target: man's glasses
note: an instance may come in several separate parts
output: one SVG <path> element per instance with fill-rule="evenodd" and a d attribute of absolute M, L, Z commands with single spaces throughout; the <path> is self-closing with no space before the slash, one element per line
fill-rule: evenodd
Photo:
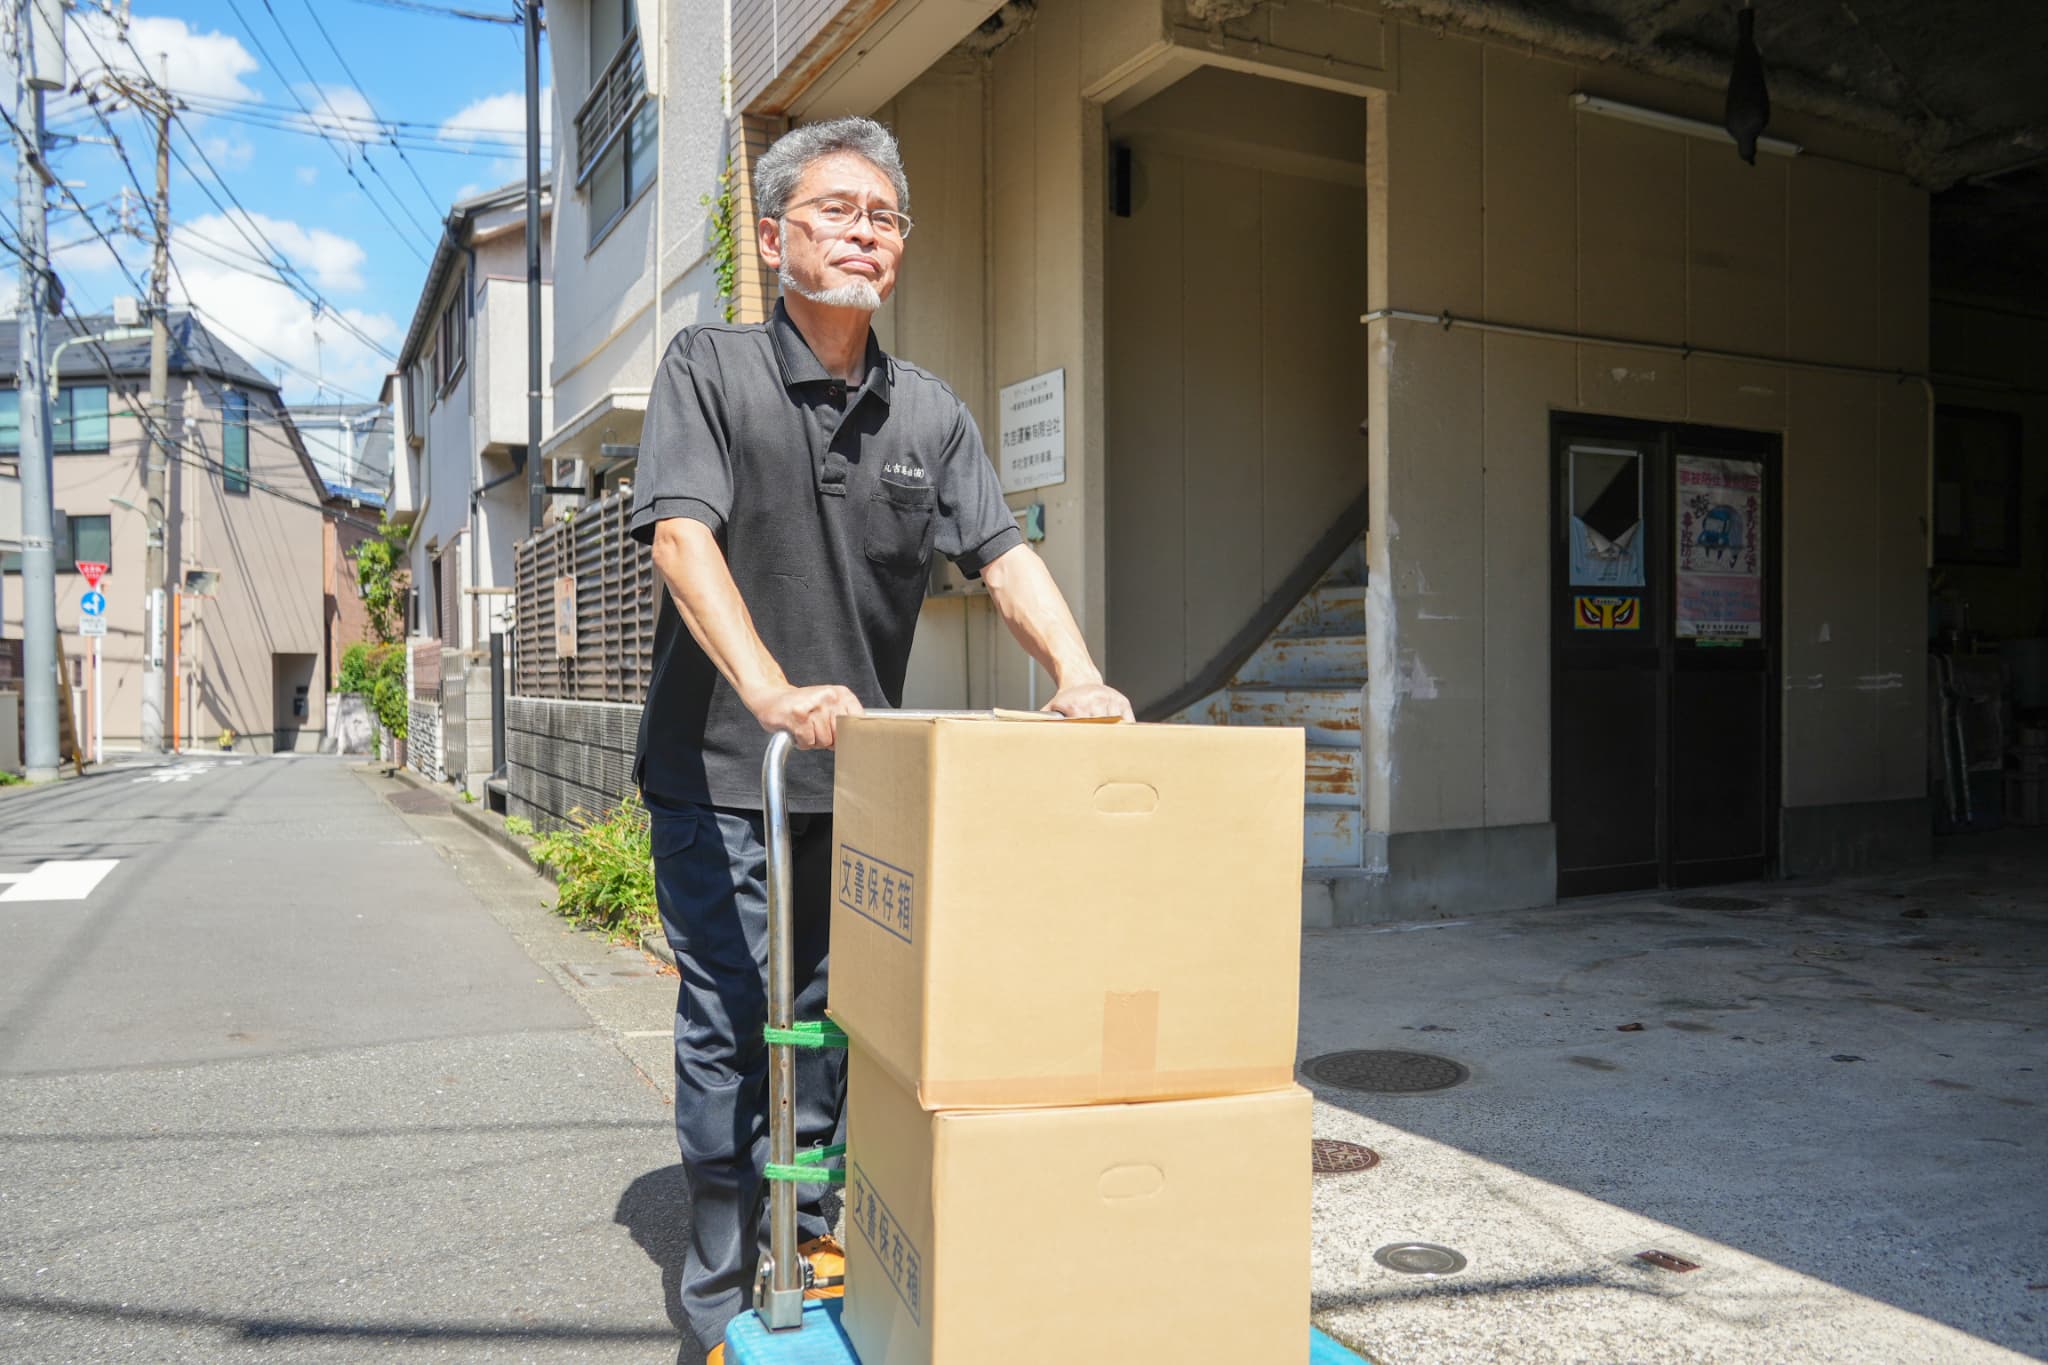
<path fill-rule="evenodd" d="M 864 215 L 878 235 L 900 240 L 908 236 L 913 226 L 911 218 L 906 214 L 887 208 L 864 209 L 852 202 L 834 197 L 818 197 L 789 205 L 785 212 L 798 208 L 811 207 L 820 226 L 835 234 L 842 234 L 853 229 Z"/>

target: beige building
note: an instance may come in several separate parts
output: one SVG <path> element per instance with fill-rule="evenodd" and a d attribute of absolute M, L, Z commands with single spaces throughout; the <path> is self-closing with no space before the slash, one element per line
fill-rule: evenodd
<path fill-rule="evenodd" d="M 236 751 L 263 752 L 317 749 L 324 717 L 321 482 L 295 433 L 276 386 L 189 313 L 174 311 L 171 321 L 169 426 L 179 444 L 168 467 L 167 557 L 178 613 L 175 723 L 183 746 L 215 749 L 227 733 Z M 74 566 L 80 559 L 107 564 L 98 710 L 110 752 L 140 746 L 146 607 L 145 427 L 137 414 L 148 402 L 149 343 L 146 339 L 70 344 L 71 325 L 57 321 L 48 332 L 61 391 L 53 410 L 53 501 L 57 511 L 57 617 L 72 696 L 88 745 L 95 705 L 90 679 L 91 643 L 79 634 L 86 583 Z M 10 388 L 0 400 L 0 463 L 18 455 L 18 397 Z M 21 575 L 11 570 L 5 580 L 5 634 L 20 638 Z M 5 371 L 10 374 L 16 331 L 12 320 L 0 325 Z M 87 319 L 95 336 L 114 329 L 111 319 Z"/>
<path fill-rule="evenodd" d="M 715 315 L 719 233 L 699 203 L 726 154 L 735 169 L 736 312 L 761 317 L 774 288 L 753 260 L 748 160 L 790 123 L 867 112 L 893 125 L 905 150 L 917 223 L 900 289 L 876 322 L 885 346 L 946 376 L 970 402 L 998 459 L 1031 454 L 1004 472 L 1097 653 L 1147 716 L 1308 726 L 1306 913 L 1316 922 L 1544 903 L 1560 895 L 1747 879 L 1923 855 L 1930 842 L 1928 632 L 1935 418 L 1930 355 L 1930 185 L 1985 171 L 2013 130 L 1971 127 L 1970 167 L 1932 133 L 1814 78 L 1835 37 L 1760 18 L 1767 59 L 1790 67 L 1754 165 L 1719 130 L 1733 24 L 1687 31 L 1687 58 L 1637 15 L 1603 32 L 1539 20 L 1534 5 L 1355 0 L 1040 0 L 1036 2 L 737 0 L 724 32 L 715 6 L 643 5 L 637 52 L 586 38 L 597 4 L 556 10 L 561 299 L 583 311 L 557 351 L 555 454 L 634 446 L 653 354 L 679 326 Z M 638 63 L 660 115 L 658 193 L 573 254 L 578 138 L 609 75 Z M 1047 691 L 978 595 L 940 579 L 921 625 L 910 705 L 1028 705 Z M 721 155 L 689 140 L 714 114 L 701 66 L 722 51 Z M 1021 384 L 1058 395 L 1060 451 L 1029 420 Z M 2041 383 L 2002 353 L 1975 366 L 2007 386 Z"/>

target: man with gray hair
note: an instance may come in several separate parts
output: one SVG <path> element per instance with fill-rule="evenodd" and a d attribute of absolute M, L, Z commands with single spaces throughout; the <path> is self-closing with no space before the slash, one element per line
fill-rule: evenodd
<path fill-rule="evenodd" d="M 789 771 L 798 1019 L 821 1020 L 827 997 L 833 743 L 840 718 L 899 704 L 934 551 L 982 579 L 1003 622 L 1055 684 L 1048 710 L 1067 716 L 1133 718 L 1128 700 L 1106 685 L 1052 576 L 1019 534 L 968 408 L 939 378 L 880 349 L 869 320 L 893 290 L 911 226 L 908 182 L 893 135 L 871 119 L 848 118 L 796 129 L 778 141 L 755 167 L 760 259 L 777 271 L 784 295 L 765 324 L 687 327 L 668 347 L 648 397 L 631 528 L 652 550 L 664 587 L 634 772 L 650 814 L 659 910 L 681 974 L 676 1022 L 677 1133 L 693 1210 L 680 1291 L 682 1313 L 716 1365 L 726 1324 L 744 1308 L 766 1232 L 765 874 L 759 776 L 768 735 L 787 730 L 796 740 Z M 836 1141 L 844 1126 L 842 1054 L 813 1048 L 798 1054 L 796 1107 L 799 1146 Z M 822 1208 L 823 1184 L 800 1187 L 800 1228 L 814 1296 L 836 1293 L 844 1261 Z"/>

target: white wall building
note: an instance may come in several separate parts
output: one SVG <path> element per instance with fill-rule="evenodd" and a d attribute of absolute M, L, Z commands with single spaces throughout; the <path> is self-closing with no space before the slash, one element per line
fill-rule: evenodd
<path fill-rule="evenodd" d="M 448 217 L 406 339 L 392 392 L 396 438 L 387 515 L 407 532 L 407 556 L 416 598 L 407 633 L 465 650 L 486 649 L 489 635 L 507 626 L 514 546 L 528 531 L 526 374 L 527 340 L 524 185 L 516 183 L 456 204 Z M 552 307 L 542 300 L 543 376 L 552 328 Z M 542 191 L 544 289 L 550 202 Z M 551 424 L 550 398 L 543 390 L 542 430 Z"/>

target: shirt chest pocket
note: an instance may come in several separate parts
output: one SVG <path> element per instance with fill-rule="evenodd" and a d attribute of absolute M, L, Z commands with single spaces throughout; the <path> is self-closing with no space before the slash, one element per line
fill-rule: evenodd
<path fill-rule="evenodd" d="M 865 553 L 872 562 L 897 570 L 917 570 L 928 564 L 934 536 L 935 489 L 929 486 L 907 486 L 881 481 L 871 497 L 866 510 Z"/>

